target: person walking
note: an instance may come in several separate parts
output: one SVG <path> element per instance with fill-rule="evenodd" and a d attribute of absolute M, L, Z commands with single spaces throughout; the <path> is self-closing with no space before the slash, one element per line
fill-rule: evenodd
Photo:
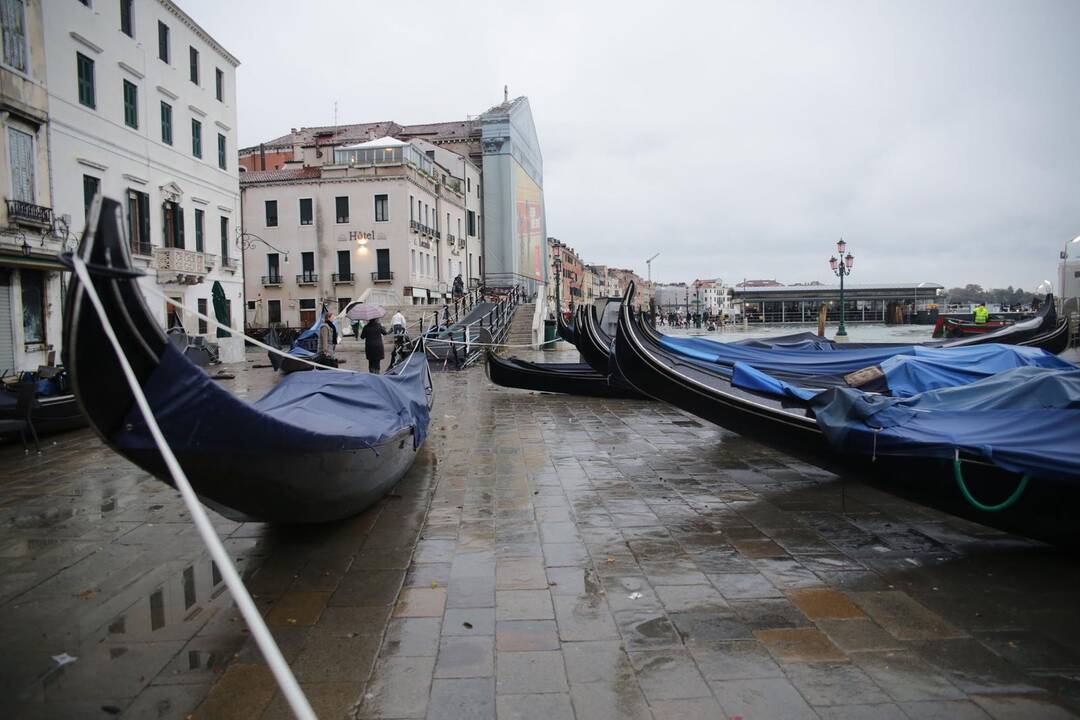
<path fill-rule="evenodd" d="M 396 334 L 404 334 L 406 327 L 406 319 L 402 312 L 399 310 L 392 316 L 391 325 L 392 331 Z"/>
<path fill-rule="evenodd" d="M 381 362 L 385 356 L 383 338 L 388 332 L 382 325 L 378 318 L 374 318 L 366 323 L 361 333 L 361 338 L 365 340 L 365 355 L 368 361 L 370 374 L 379 374 Z"/>

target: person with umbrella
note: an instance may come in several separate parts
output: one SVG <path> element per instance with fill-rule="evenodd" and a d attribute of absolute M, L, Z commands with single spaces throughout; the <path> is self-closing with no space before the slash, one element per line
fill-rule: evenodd
<path fill-rule="evenodd" d="M 360 334 L 360 338 L 365 341 L 365 353 L 369 366 L 369 372 L 379 375 L 381 363 L 385 356 L 383 337 L 388 333 L 379 320 L 385 313 L 385 309 L 377 305 L 359 304 L 350 309 L 348 313 L 349 317 L 355 320 L 363 320 L 367 321 Z"/>

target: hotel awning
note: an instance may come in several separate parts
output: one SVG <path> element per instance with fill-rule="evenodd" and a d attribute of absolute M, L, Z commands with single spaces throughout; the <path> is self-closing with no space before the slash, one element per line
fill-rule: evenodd
<path fill-rule="evenodd" d="M 0 252 L 0 267 L 8 267 L 34 269 L 52 271 L 68 271 L 68 268 L 61 263 L 55 256 L 35 255 L 25 256 L 27 255 Z"/>

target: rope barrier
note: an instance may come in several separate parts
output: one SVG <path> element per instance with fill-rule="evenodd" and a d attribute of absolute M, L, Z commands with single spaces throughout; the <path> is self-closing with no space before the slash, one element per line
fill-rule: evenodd
<path fill-rule="evenodd" d="M 111 344 L 144 420 L 178 490 L 209 553 L 218 568 L 292 712 L 299 720 L 316 720 L 316 715 L 282 655 L 215 530 L 181 466 L 167 443 L 131 366 L 125 355 L 82 258 L 73 256 L 73 268 L 98 316 L 105 334 Z"/>
<path fill-rule="evenodd" d="M 957 448 L 954 458 L 954 476 L 963 497 L 975 508 L 986 512 L 998 512 L 1009 508 L 1017 502 L 1028 485 L 1029 475 L 1025 473 L 1022 477 L 1017 487 L 1010 496 L 1000 503 L 993 505 L 987 505 L 976 500 L 971 494 L 967 487 L 962 474 L 960 456 Z"/>

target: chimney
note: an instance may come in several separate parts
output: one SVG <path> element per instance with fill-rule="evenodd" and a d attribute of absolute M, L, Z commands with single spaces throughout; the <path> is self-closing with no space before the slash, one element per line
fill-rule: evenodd
<path fill-rule="evenodd" d="M 509 101 L 508 85 L 504 85 L 504 103 L 508 103 Z"/>

